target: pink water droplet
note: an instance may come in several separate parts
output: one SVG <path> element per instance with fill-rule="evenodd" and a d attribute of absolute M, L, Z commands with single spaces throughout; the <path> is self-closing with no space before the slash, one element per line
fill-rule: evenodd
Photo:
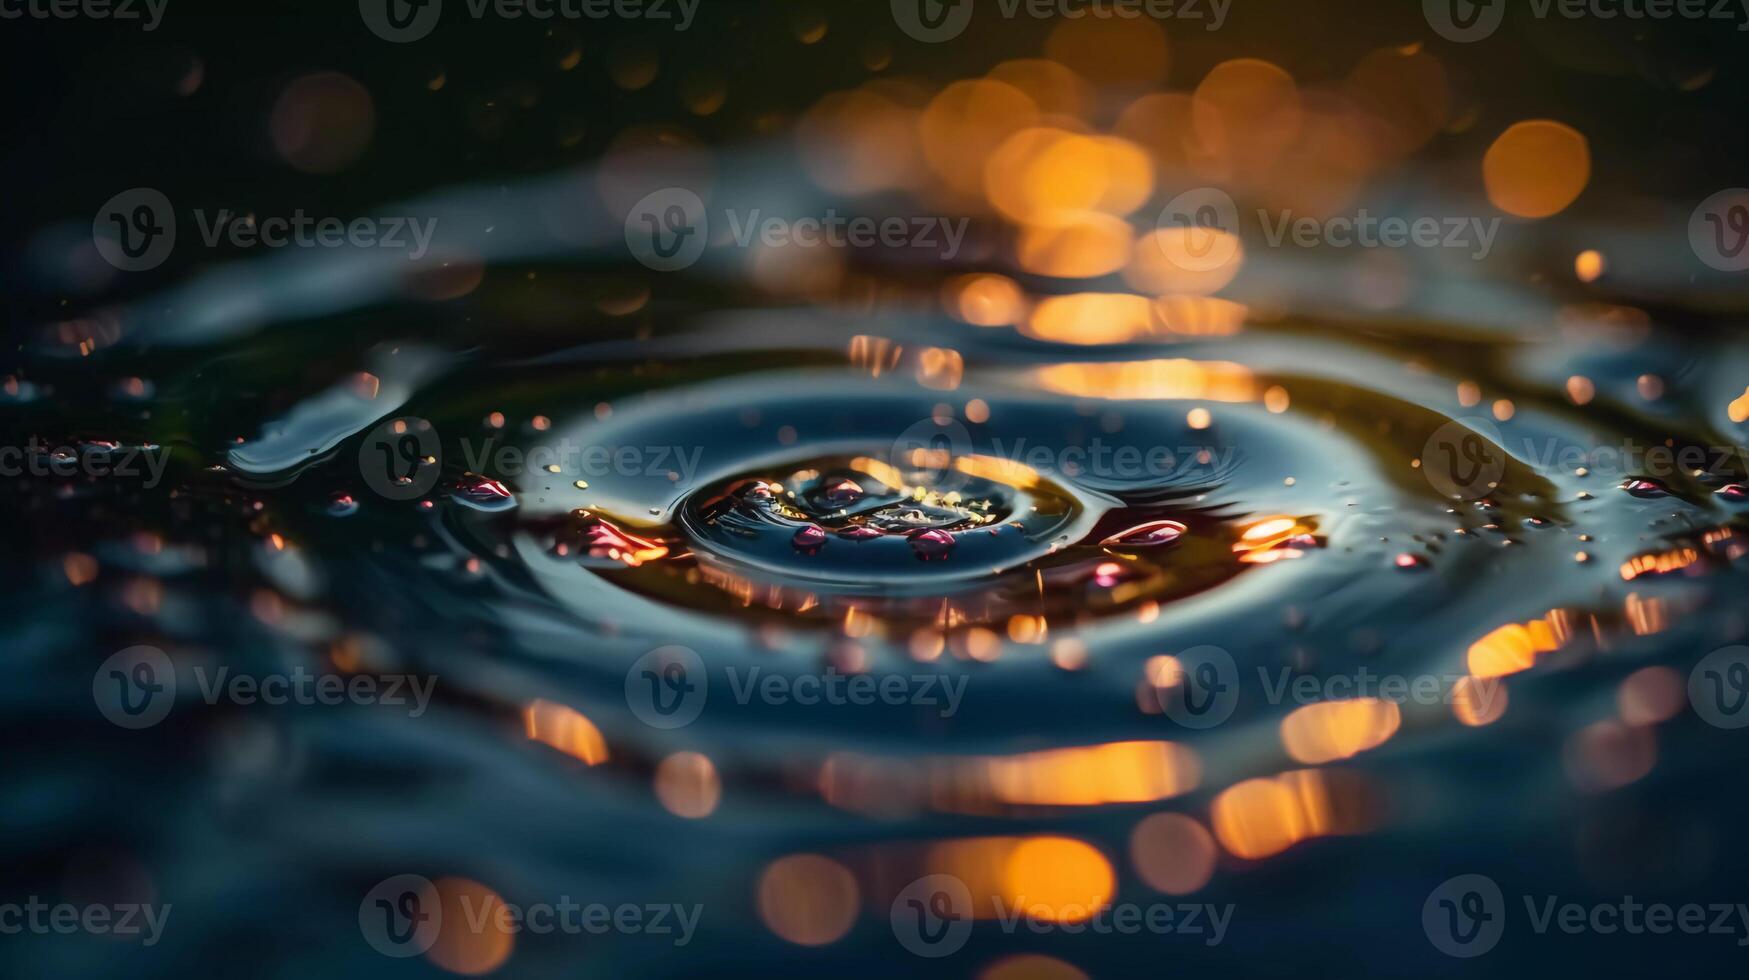
<path fill-rule="evenodd" d="M 833 482 L 827 487 L 824 495 L 827 503 L 835 507 L 844 507 L 856 503 L 866 494 L 863 488 L 853 480 L 847 479 L 841 479 Z"/>
<path fill-rule="evenodd" d="M 1736 502 L 1749 500 L 1749 488 L 1741 484 L 1730 484 L 1716 491 L 1717 495 L 1727 500 Z"/>
<path fill-rule="evenodd" d="M 1419 570 L 1429 567 L 1429 562 L 1422 556 L 1411 553 L 1402 553 L 1396 556 L 1394 563 L 1397 568 L 1405 570 Z"/>
<path fill-rule="evenodd" d="M 1670 491 L 1666 486 L 1655 480 L 1644 478 L 1630 478 L 1622 483 L 1620 489 L 1633 496 L 1644 499 L 1656 498 L 1669 495 Z"/>
<path fill-rule="evenodd" d="M 356 498 L 352 494 L 344 492 L 338 492 L 331 497 L 328 509 L 329 514 L 335 516 L 349 516 L 357 512 L 359 508 Z"/>
<path fill-rule="evenodd" d="M 1107 538 L 1101 543 L 1103 547 L 1124 547 L 1137 548 L 1166 546 L 1176 542 L 1187 532 L 1187 527 L 1181 523 L 1169 520 L 1162 520 L 1143 524 Z"/>
<path fill-rule="evenodd" d="M 496 480 L 479 476 L 468 476 L 459 480 L 455 486 L 454 495 L 457 499 L 471 506 L 486 510 L 502 510 L 515 506 L 516 501 L 512 492 L 502 483 Z"/>
<path fill-rule="evenodd" d="M 884 537 L 884 533 L 878 529 L 864 525 L 852 525 L 837 531 L 840 537 L 857 541 L 874 539 Z"/>
<path fill-rule="evenodd" d="M 1096 583 L 1102 587 L 1107 588 L 1115 587 L 1127 577 L 1124 566 L 1116 562 L 1105 562 L 1096 567 L 1094 579 Z"/>
<path fill-rule="evenodd" d="M 951 533 L 938 529 L 923 529 L 911 533 L 907 538 L 918 557 L 927 560 L 944 557 L 955 547 L 956 541 Z"/>
<path fill-rule="evenodd" d="M 827 535 L 823 529 L 815 525 L 807 525 L 796 532 L 792 539 L 792 543 L 796 548 L 806 550 L 816 549 L 825 543 Z"/>

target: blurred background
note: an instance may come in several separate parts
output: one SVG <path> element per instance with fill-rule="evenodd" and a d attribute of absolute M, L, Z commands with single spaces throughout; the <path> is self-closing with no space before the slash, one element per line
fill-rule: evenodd
<path fill-rule="evenodd" d="M 790 2 L 201 4 L 0 6 L 13 123 L 1 157 L 8 340 L 0 366 L 0 522 L 7 548 L 0 950 L 9 976 L 741 975 L 784 971 L 1063 980 L 1154 972 L 1459 976 L 1503 967 L 1631 972 L 1738 964 L 1749 941 L 1748 851 L 1735 832 L 1749 690 L 1743 586 L 1749 380 L 1743 56 L 1749 9 L 1393 2 Z"/>

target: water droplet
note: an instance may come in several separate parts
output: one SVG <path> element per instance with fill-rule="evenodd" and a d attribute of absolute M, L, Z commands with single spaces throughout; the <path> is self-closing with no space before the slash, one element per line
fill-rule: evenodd
<path fill-rule="evenodd" d="M 1188 530 L 1184 524 L 1174 521 L 1162 520 L 1141 525 L 1107 538 L 1101 542 L 1102 547 L 1128 547 L 1132 548 L 1157 547 L 1176 543 Z"/>
<path fill-rule="evenodd" d="M 807 525 L 796 532 L 791 541 L 797 549 L 810 550 L 816 549 L 825 543 L 827 535 L 823 529 L 816 525 Z"/>
<path fill-rule="evenodd" d="M 1716 491 L 1717 495 L 1729 501 L 1738 502 L 1749 500 L 1749 488 L 1742 484 L 1730 484 Z"/>
<path fill-rule="evenodd" d="M 1622 483 L 1620 489 L 1635 497 L 1643 499 L 1649 499 L 1668 496 L 1670 492 L 1667 487 L 1658 481 L 1646 478 L 1630 478 Z"/>
<path fill-rule="evenodd" d="M 955 546 L 956 540 L 950 533 L 937 529 L 923 529 L 911 533 L 908 538 L 914 551 L 919 558 L 926 560 L 945 557 Z"/>
<path fill-rule="evenodd" d="M 861 500 L 865 493 L 862 487 L 854 481 L 847 478 L 834 481 L 825 490 L 824 498 L 829 505 L 836 507 L 847 507 Z"/>
<path fill-rule="evenodd" d="M 338 517 L 351 516 L 359 511 L 359 506 L 355 497 L 349 493 L 339 492 L 332 496 L 328 509 L 330 515 Z"/>
<path fill-rule="evenodd" d="M 1407 570 L 1420 570 L 1429 567 L 1429 562 L 1424 557 L 1411 553 L 1401 553 L 1395 557 L 1395 566 L 1400 569 Z"/>
<path fill-rule="evenodd" d="M 473 508 L 485 511 L 499 511 L 511 509 L 516 506 L 516 500 L 512 492 L 501 482 L 489 478 L 477 476 L 467 476 L 457 482 L 453 494 L 454 499 Z"/>

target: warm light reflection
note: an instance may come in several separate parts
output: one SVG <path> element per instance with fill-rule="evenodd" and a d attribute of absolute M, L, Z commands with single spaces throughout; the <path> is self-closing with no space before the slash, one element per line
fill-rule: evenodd
<path fill-rule="evenodd" d="M 1211 806 L 1211 823 L 1217 840 L 1233 855 L 1254 860 L 1277 854 L 1302 841 L 1323 836 L 1367 832 L 1376 822 L 1377 804 L 1368 785 L 1355 774 L 1321 770 L 1297 770 L 1277 776 L 1243 781 L 1218 795 Z"/>
<path fill-rule="evenodd" d="M 1159 813 L 1146 818 L 1137 824 L 1130 836 L 1130 857 L 1137 874 L 1151 887 L 1166 894 L 1183 895 L 1197 891 L 1207 884 L 1214 872 L 1217 855 L 1213 836 L 1193 818 L 1178 813 Z"/>
<path fill-rule="evenodd" d="M 943 288 L 944 302 L 949 313 L 968 323 L 979 326 L 1005 326 L 1020 323 L 1026 316 L 1028 305 L 1026 297 L 1017 283 L 1003 275 L 981 273 L 958 277 L 949 281 Z"/>
<path fill-rule="evenodd" d="M 1052 365 L 1037 369 L 1034 375 L 1039 387 L 1055 392 L 1092 398 L 1131 400 L 1204 400 L 1234 403 L 1253 401 L 1256 397 L 1255 378 L 1248 368 L 1238 363 L 1181 359 L 1157 359 L 1111 363 L 1068 363 Z"/>
<path fill-rule="evenodd" d="M 1401 724 L 1400 711 L 1395 703 L 1371 698 L 1306 705 L 1295 710 L 1282 720 L 1280 728 L 1281 740 L 1289 755 L 1301 763 L 1319 764 L 1348 758 L 1382 744 L 1395 734 Z"/>
<path fill-rule="evenodd" d="M 1111 903 L 1116 884 L 1114 870 L 1101 851 L 1080 840 L 1061 836 L 969 838 L 945 841 L 931 846 L 924 861 L 929 872 L 954 875 L 967 885 L 975 918 L 995 918 L 1006 908 L 1041 922 L 1083 922 Z"/>
<path fill-rule="evenodd" d="M 1480 680 L 1473 677 L 1462 677 L 1454 684 L 1451 696 L 1451 705 L 1454 716 L 1465 726 L 1480 727 L 1493 723 L 1503 716 L 1509 704 L 1508 692 L 1504 683 L 1497 679 Z"/>
<path fill-rule="evenodd" d="M 1132 232 L 1128 223 L 1119 218 L 1093 211 L 1062 211 L 1024 224 L 1020 230 L 1016 248 L 1018 261 L 1022 269 L 1036 274 L 1065 278 L 1090 278 L 1110 274 L 1124 267 L 1130 258 Z"/>
<path fill-rule="evenodd" d="M 1566 612 L 1557 609 L 1541 619 L 1522 624 L 1510 624 L 1500 627 L 1470 646 L 1467 656 L 1469 674 L 1479 679 L 1497 678 L 1527 670 L 1534 666 L 1536 655 L 1556 651 L 1566 644 L 1571 631 Z"/>
<path fill-rule="evenodd" d="M 1624 563 L 1619 570 L 1623 581 L 1631 581 L 1644 576 L 1659 576 L 1671 574 L 1692 568 L 1701 560 L 1697 550 L 1685 547 L 1662 552 L 1639 555 Z"/>
<path fill-rule="evenodd" d="M 924 806 L 947 812 L 986 813 L 1016 806 L 1092 806 L 1159 801 L 1191 791 L 1201 782 L 1201 762 L 1191 749 L 1167 741 L 1144 741 L 1053 749 L 1015 755 L 940 757 L 909 761 L 844 753 L 832 754 L 819 770 L 820 793 L 833 805 L 864 812 Z"/>
<path fill-rule="evenodd" d="M 721 796 L 721 780 L 714 765 L 709 758 L 696 752 L 682 751 L 666 757 L 657 767 L 654 778 L 655 793 L 664 807 L 675 815 L 691 819 L 703 818 L 715 811 Z"/>
<path fill-rule="evenodd" d="M 1017 954 L 1002 958 L 977 975 L 977 980 L 1089 980 L 1087 974 L 1064 961 L 1040 954 Z"/>
<path fill-rule="evenodd" d="M 529 739 L 546 744 L 591 766 L 607 761 L 609 756 L 605 739 L 597 727 L 581 713 L 564 705 L 538 699 L 526 705 L 523 712 L 526 734 Z"/>
<path fill-rule="evenodd" d="M 450 972 L 472 976 L 483 975 L 495 971 L 509 959 L 515 943 L 515 933 L 503 898 L 488 886 L 466 878 L 446 877 L 433 881 L 441 908 L 440 927 L 435 941 L 423 954 L 434 964 Z"/>
<path fill-rule="evenodd" d="M 837 862 L 819 855 L 799 854 L 781 858 L 771 863 L 760 876 L 756 890 L 757 907 L 762 921 L 774 934 L 794 944 L 806 946 L 827 945 L 841 938 L 852 926 L 860 906 L 858 886 L 851 872 Z"/>
<path fill-rule="evenodd" d="M 1562 211 L 1577 199 L 1589 182 L 1591 170 L 1590 148 L 1584 136 L 1569 126 L 1549 120 L 1532 120 L 1515 124 L 1502 133 L 1485 154 L 1482 173 L 1490 201 L 1501 210 L 1517 217 L 1544 218 Z"/>
<path fill-rule="evenodd" d="M 1657 743 L 1653 728 L 1628 725 L 1613 718 L 1589 725 L 1569 738 L 1563 750 L 1563 760 L 1569 777 L 1578 789 L 1593 792 L 1603 792 L 1631 784 L 1651 772 L 1657 762 Z"/>

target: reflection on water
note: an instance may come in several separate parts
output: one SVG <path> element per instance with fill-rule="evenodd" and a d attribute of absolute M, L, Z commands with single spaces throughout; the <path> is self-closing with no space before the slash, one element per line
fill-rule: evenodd
<path fill-rule="evenodd" d="M 1250 976 L 1305 953 L 1319 969 L 1379 972 L 1330 949 L 1378 950 L 1405 968 L 1443 967 L 1410 911 L 1453 874 L 1483 871 L 1536 893 L 1724 887 L 1742 864 L 1720 769 L 1740 759 L 1715 707 L 1690 706 L 1696 662 L 1743 637 L 1746 358 L 1735 328 L 1741 292 L 1673 263 L 1644 202 L 1616 224 L 1566 223 L 1604 162 L 1578 127 L 1476 103 L 1472 64 L 1418 43 L 1363 52 L 1335 74 L 1245 44 L 1167 84 L 1168 27 L 1062 20 L 1042 49 L 961 78 L 879 71 L 739 140 L 705 140 L 673 125 L 626 127 L 586 167 L 435 191 L 407 205 L 443 227 L 429 261 L 336 251 L 254 257 L 183 270 L 166 286 L 33 327 L 3 396 L 7 425 L 44 473 L 9 484 L 19 660 L 57 683 L 8 696 L 23 733 L 61 732 L 68 743 L 8 789 L 38 878 L 77 858 L 138 872 L 188 925 L 142 973 L 198 962 L 208 942 L 272 950 L 339 947 L 321 969 L 365 976 L 393 964 L 357 941 L 357 901 L 390 875 L 424 875 L 447 923 L 419 961 L 452 972 L 726 974 L 797 962 L 848 974 L 935 969 L 990 978 L 1104 976 L 1156 957 Z M 624 216 L 667 187 L 686 187 L 718 211 L 952 216 L 971 230 L 954 256 L 735 239 L 714 223 L 696 266 L 654 274 L 624 249 Z M 1506 216 L 1495 252 L 1274 247 L 1248 217 L 1232 228 L 1160 215 L 1211 186 L 1249 213 Z M 200 696 L 195 670 L 436 679 L 428 713 L 373 706 L 261 708 Z M 483 907 L 560 900 L 703 905 L 687 947 L 635 935 L 555 936 L 455 926 Z M 170 721 L 140 733 L 110 727 L 90 709 L 89 674 L 104 655 L 140 643 L 166 650 L 178 675 Z M 1226 940 L 1070 931 L 1112 905 L 1188 897 L 1233 910 Z M 969 925 L 951 959 L 920 958 L 898 921 L 908 904 Z M 1325 684 L 1369 675 L 1436 682 L 1427 697 Z M 146 450 L 169 451 L 161 484 L 109 475 Z M 690 110 L 710 118 L 736 91 L 692 78 Z M 833 13 L 796 25 L 804 45 L 834 41 Z M 119 962 L 101 952 L 42 956 L 49 967 Z M 290 163 L 346 164 L 304 145 Z M 1749 682 L 1721 664 L 1721 697 Z"/>

